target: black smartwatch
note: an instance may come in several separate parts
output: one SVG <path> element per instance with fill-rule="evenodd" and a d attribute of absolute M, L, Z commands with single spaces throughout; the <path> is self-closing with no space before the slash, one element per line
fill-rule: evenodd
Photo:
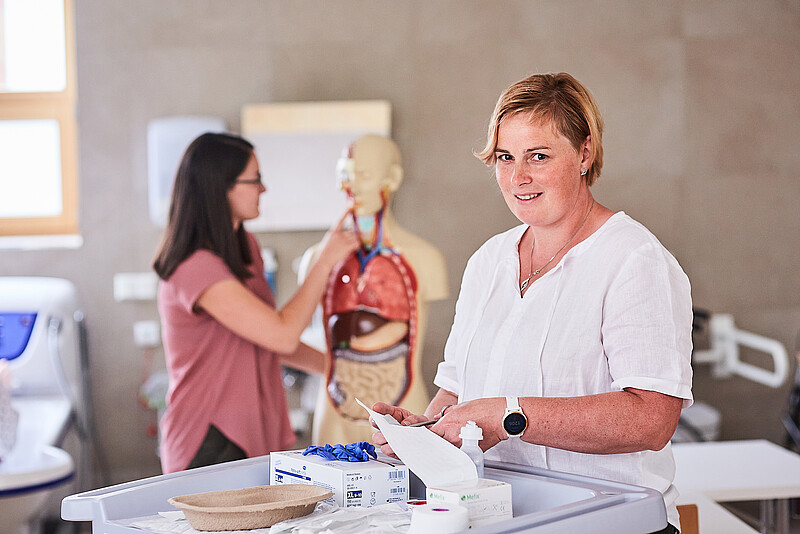
<path fill-rule="evenodd" d="M 527 427 L 527 419 L 521 408 L 517 397 L 506 397 L 507 406 L 503 420 L 503 427 L 509 437 L 518 437 L 522 435 Z"/>

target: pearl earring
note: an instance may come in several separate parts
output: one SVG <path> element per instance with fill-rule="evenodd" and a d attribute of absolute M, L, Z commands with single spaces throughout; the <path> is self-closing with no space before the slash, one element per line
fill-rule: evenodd
<path fill-rule="evenodd" d="M 589 169 L 583 169 L 580 174 L 581 176 L 585 176 L 587 174 L 588 170 Z"/>

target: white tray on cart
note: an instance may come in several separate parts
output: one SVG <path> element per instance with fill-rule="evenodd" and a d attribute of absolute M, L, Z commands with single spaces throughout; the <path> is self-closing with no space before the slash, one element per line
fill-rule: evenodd
<path fill-rule="evenodd" d="M 538 534 L 561 534 L 565 532 L 591 532 L 595 534 L 643 534 L 659 531 L 667 526 L 665 504 L 660 493 L 652 489 L 519 465 L 486 462 L 485 477 L 512 484 L 514 519 L 468 530 L 473 534 L 532 532 Z M 175 509 L 167 502 L 170 497 L 194 493 L 245 488 L 269 484 L 269 456 L 253 458 L 143 479 L 69 496 L 62 501 L 61 513 L 64 520 L 77 521 L 92 521 L 92 534 L 143 534 L 143 530 L 114 523 Z M 412 473 L 409 490 L 410 498 L 424 498 L 424 486 Z"/>

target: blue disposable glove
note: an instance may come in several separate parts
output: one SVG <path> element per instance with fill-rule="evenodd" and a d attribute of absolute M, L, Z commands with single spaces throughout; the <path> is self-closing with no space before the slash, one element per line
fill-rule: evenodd
<path fill-rule="evenodd" d="M 303 451 L 303 455 L 314 454 L 318 455 L 328 460 L 335 460 L 355 462 L 359 462 L 368 461 L 370 456 L 373 458 L 377 458 L 374 445 L 367 442 L 356 442 L 346 445 L 338 444 L 334 446 L 327 444 L 323 446 L 310 446 Z"/>

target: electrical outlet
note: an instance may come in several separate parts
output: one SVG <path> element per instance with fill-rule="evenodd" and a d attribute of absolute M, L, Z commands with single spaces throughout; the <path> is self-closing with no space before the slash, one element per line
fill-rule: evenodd
<path fill-rule="evenodd" d="M 129 272 L 125 273 L 116 273 L 113 278 L 113 290 L 114 300 L 118 302 L 136 300 L 155 300 L 156 298 L 158 283 L 158 276 L 153 272 Z"/>
<path fill-rule="evenodd" d="M 161 345 L 160 330 L 159 322 L 152 320 L 136 321 L 133 326 L 134 342 L 137 347 L 142 348 L 154 348 Z"/>

